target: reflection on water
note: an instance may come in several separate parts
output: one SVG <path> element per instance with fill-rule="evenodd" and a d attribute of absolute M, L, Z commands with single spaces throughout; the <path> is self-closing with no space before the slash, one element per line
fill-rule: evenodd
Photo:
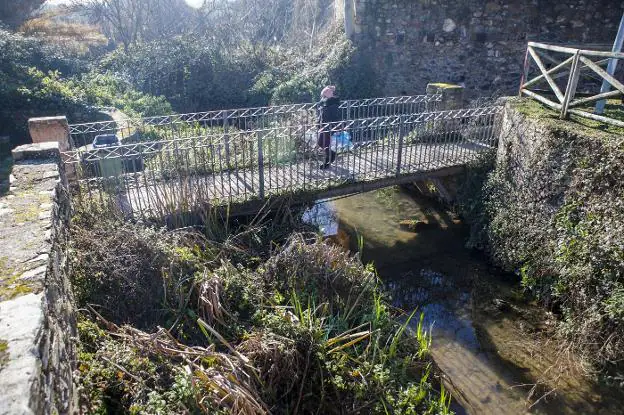
<path fill-rule="evenodd" d="M 612 413 L 619 403 L 609 406 L 589 395 L 592 388 L 581 388 L 579 382 L 569 382 L 570 391 L 556 399 L 543 400 L 531 408 L 526 398 L 532 382 L 531 375 L 539 376 L 539 372 L 548 369 L 532 355 L 528 354 L 521 367 L 502 358 L 501 355 L 522 355 L 512 315 L 495 320 L 490 319 L 474 306 L 472 292 L 475 280 L 498 283 L 500 276 L 491 276 L 488 265 L 465 249 L 466 229 L 455 217 L 426 199 L 416 198 L 396 189 L 385 189 L 380 191 L 357 195 L 329 202 L 319 202 L 303 216 L 307 221 L 317 224 L 325 236 L 349 233 L 348 245 L 351 250 L 357 250 L 357 235 L 364 239 L 362 258 L 365 262 L 373 262 L 392 297 L 393 305 L 408 311 L 417 308 L 424 312 L 426 327 L 432 327 L 432 355 L 440 369 L 450 378 L 455 396 L 469 413 L 481 414 L 566 413 Z M 399 222 L 406 219 L 422 221 L 428 225 L 418 232 L 411 232 L 401 228 Z"/>
<path fill-rule="evenodd" d="M 332 208 L 331 204 L 321 200 L 303 213 L 303 222 L 316 225 L 323 236 L 328 236 L 337 235 L 339 226 L 338 221 L 338 213 Z"/>

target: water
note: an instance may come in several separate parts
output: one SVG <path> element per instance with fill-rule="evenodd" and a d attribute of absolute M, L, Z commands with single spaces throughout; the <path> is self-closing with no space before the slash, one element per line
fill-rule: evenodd
<path fill-rule="evenodd" d="M 304 215 L 306 220 L 316 223 L 324 232 L 347 249 L 358 250 L 359 241 L 363 240 L 362 255 L 364 262 L 373 262 L 391 295 L 394 305 L 408 311 L 417 308 L 425 313 L 425 324 L 433 329 L 432 355 L 438 367 L 442 371 L 458 405 L 454 408 L 458 413 L 485 414 L 510 414 L 621 413 L 624 402 L 621 392 L 600 388 L 579 374 L 574 365 L 562 365 L 560 353 L 534 330 L 543 314 L 541 309 L 530 304 L 518 305 L 507 300 L 513 298 L 514 278 L 495 271 L 481 257 L 464 248 L 467 230 L 460 220 L 431 201 L 391 188 L 318 204 Z M 417 233 L 404 229 L 398 223 L 406 219 L 422 221 Z"/>

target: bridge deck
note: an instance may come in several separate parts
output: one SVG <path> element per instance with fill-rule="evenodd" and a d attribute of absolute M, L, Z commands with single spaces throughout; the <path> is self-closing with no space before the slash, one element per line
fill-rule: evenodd
<path fill-rule="evenodd" d="M 449 174 L 476 157 L 479 153 L 493 147 L 475 142 L 444 144 L 417 144 L 403 147 L 400 170 L 397 171 L 399 155 L 395 148 L 386 149 L 376 146 L 338 155 L 334 163 L 328 169 L 321 169 L 307 160 L 294 164 L 265 166 L 262 181 L 257 167 L 200 176 L 196 175 L 175 177 L 167 180 L 153 180 L 146 174 L 127 175 L 126 191 L 118 194 L 117 202 L 126 212 L 155 214 L 176 211 L 186 211 L 208 202 L 213 205 L 232 204 L 260 201 L 265 197 L 291 194 L 295 198 L 309 198 L 311 194 L 318 198 L 343 195 L 407 182 L 428 176 Z"/>

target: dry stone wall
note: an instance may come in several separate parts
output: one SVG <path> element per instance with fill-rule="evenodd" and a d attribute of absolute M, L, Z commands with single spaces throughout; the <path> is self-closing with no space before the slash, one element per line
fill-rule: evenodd
<path fill-rule="evenodd" d="M 369 57 L 376 71 L 380 89 L 387 95 L 421 93 L 429 82 L 446 82 L 464 84 L 471 96 L 498 93 L 508 95 L 517 93 L 521 75 L 527 41 L 589 45 L 594 44 L 608 45 L 613 43 L 624 8 L 624 2 L 613 0 L 572 0 L 566 1 L 536 0 L 345 0 L 355 5 L 352 37 L 361 52 Z"/>
<path fill-rule="evenodd" d="M 12 151 L 15 163 L 11 171 L 9 192 L 0 196 L 0 342 L 2 354 L 0 361 L 0 414 L 71 414 L 73 407 L 73 374 L 75 367 L 76 324 L 74 303 L 68 277 L 67 244 L 70 213 L 70 202 L 62 179 L 64 175 L 59 158 L 58 142 L 44 142 L 18 147 Z"/>

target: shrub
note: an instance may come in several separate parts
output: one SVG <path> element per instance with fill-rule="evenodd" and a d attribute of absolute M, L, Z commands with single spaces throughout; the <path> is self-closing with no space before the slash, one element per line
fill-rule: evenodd
<path fill-rule="evenodd" d="M 131 84 L 109 73 L 100 74 L 93 71 L 71 80 L 69 84 L 74 93 L 80 97 L 82 101 L 92 106 L 107 107 L 113 107 L 118 109 L 128 116 L 132 117 L 153 116 L 173 113 L 170 103 L 162 96 L 157 97 L 140 92 L 133 88 Z"/>
<path fill-rule="evenodd" d="M 151 96 L 137 91 L 127 83 L 109 74 L 99 75 L 92 72 L 86 73 L 88 65 L 82 57 L 62 50 L 60 46 L 47 43 L 42 40 L 0 30 L 0 100 L 4 104 L 0 110 L 0 135 L 10 135 L 14 144 L 28 142 L 27 122 L 28 118 L 40 116 L 67 115 L 69 122 L 79 122 L 94 121 L 100 118 L 96 106 L 113 106 L 133 116 L 153 115 L 171 112 L 171 108 L 164 98 Z"/>
<path fill-rule="evenodd" d="M 158 96 L 164 96 L 177 112 L 191 112 L 222 108 L 240 107 L 245 106 L 246 94 L 254 77 L 259 70 L 253 55 L 244 55 L 241 50 L 226 51 L 221 49 L 210 40 L 196 35 L 189 35 L 143 43 L 132 46 L 128 52 L 118 49 L 104 58 L 101 64 L 102 70 L 117 74 L 142 92 Z"/>
<path fill-rule="evenodd" d="M 94 413 L 119 412 L 164 412 L 257 413 L 342 413 L 346 410 L 356 410 L 362 413 L 448 413 L 449 397 L 445 391 L 438 393 L 432 385 L 427 355 L 431 337 L 423 331 L 422 318 L 413 335 L 406 330 L 411 317 L 403 324 L 397 323 L 384 300 L 372 268 L 363 266 L 358 259 L 318 239 L 312 241 L 302 235 L 293 235 L 265 261 L 256 262 L 250 254 L 241 256 L 240 252 L 258 245 L 269 251 L 271 236 L 280 235 L 257 226 L 244 227 L 217 242 L 208 242 L 194 233 L 187 235 L 183 246 L 167 235 L 138 225 L 123 224 L 93 225 L 94 218 L 103 216 L 96 212 L 93 217 L 83 213 L 73 227 L 73 236 L 82 252 L 74 257 L 74 281 L 80 293 L 86 279 L 76 277 L 88 269 L 99 270 L 110 284 L 102 286 L 100 274 L 94 279 L 98 289 L 88 291 L 88 299 L 79 294 L 83 302 L 109 301 L 112 293 L 117 293 L 117 301 L 136 301 L 161 320 L 150 324 L 169 327 L 150 333 L 99 318 L 101 326 L 82 318 L 79 328 L 82 341 L 79 369 L 83 406 Z M 162 278 L 159 267 L 165 268 L 170 276 L 177 269 L 186 270 L 172 283 L 165 283 L 158 289 L 150 283 Z M 179 326 L 195 321 L 205 337 L 188 336 Z M 125 280 L 133 273 L 135 282 L 143 281 L 153 297 L 149 299 Z M 158 302 L 179 305 L 168 319 L 157 311 Z M 117 244 L 117 256 L 100 254 L 101 249 Z M 141 323 L 137 320 L 115 316 L 117 322 Z M 123 312 L 137 313 L 133 306 L 124 306 Z M 167 266 L 173 254 L 176 266 Z M 87 234 L 100 242 L 86 241 Z M 98 309 L 108 313 L 107 306 Z"/>
<path fill-rule="evenodd" d="M 96 304 L 101 315 L 118 324 L 130 323 L 137 327 L 151 329 L 168 317 L 177 305 L 175 301 L 168 303 L 165 299 L 167 290 L 173 290 L 180 279 L 191 278 L 197 270 L 194 255 L 183 248 L 177 248 L 173 236 L 161 230 L 122 222 L 122 219 L 92 205 L 76 216 L 72 226 L 71 260 L 73 265 L 72 280 L 77 302 L 80 307 Z"/>

